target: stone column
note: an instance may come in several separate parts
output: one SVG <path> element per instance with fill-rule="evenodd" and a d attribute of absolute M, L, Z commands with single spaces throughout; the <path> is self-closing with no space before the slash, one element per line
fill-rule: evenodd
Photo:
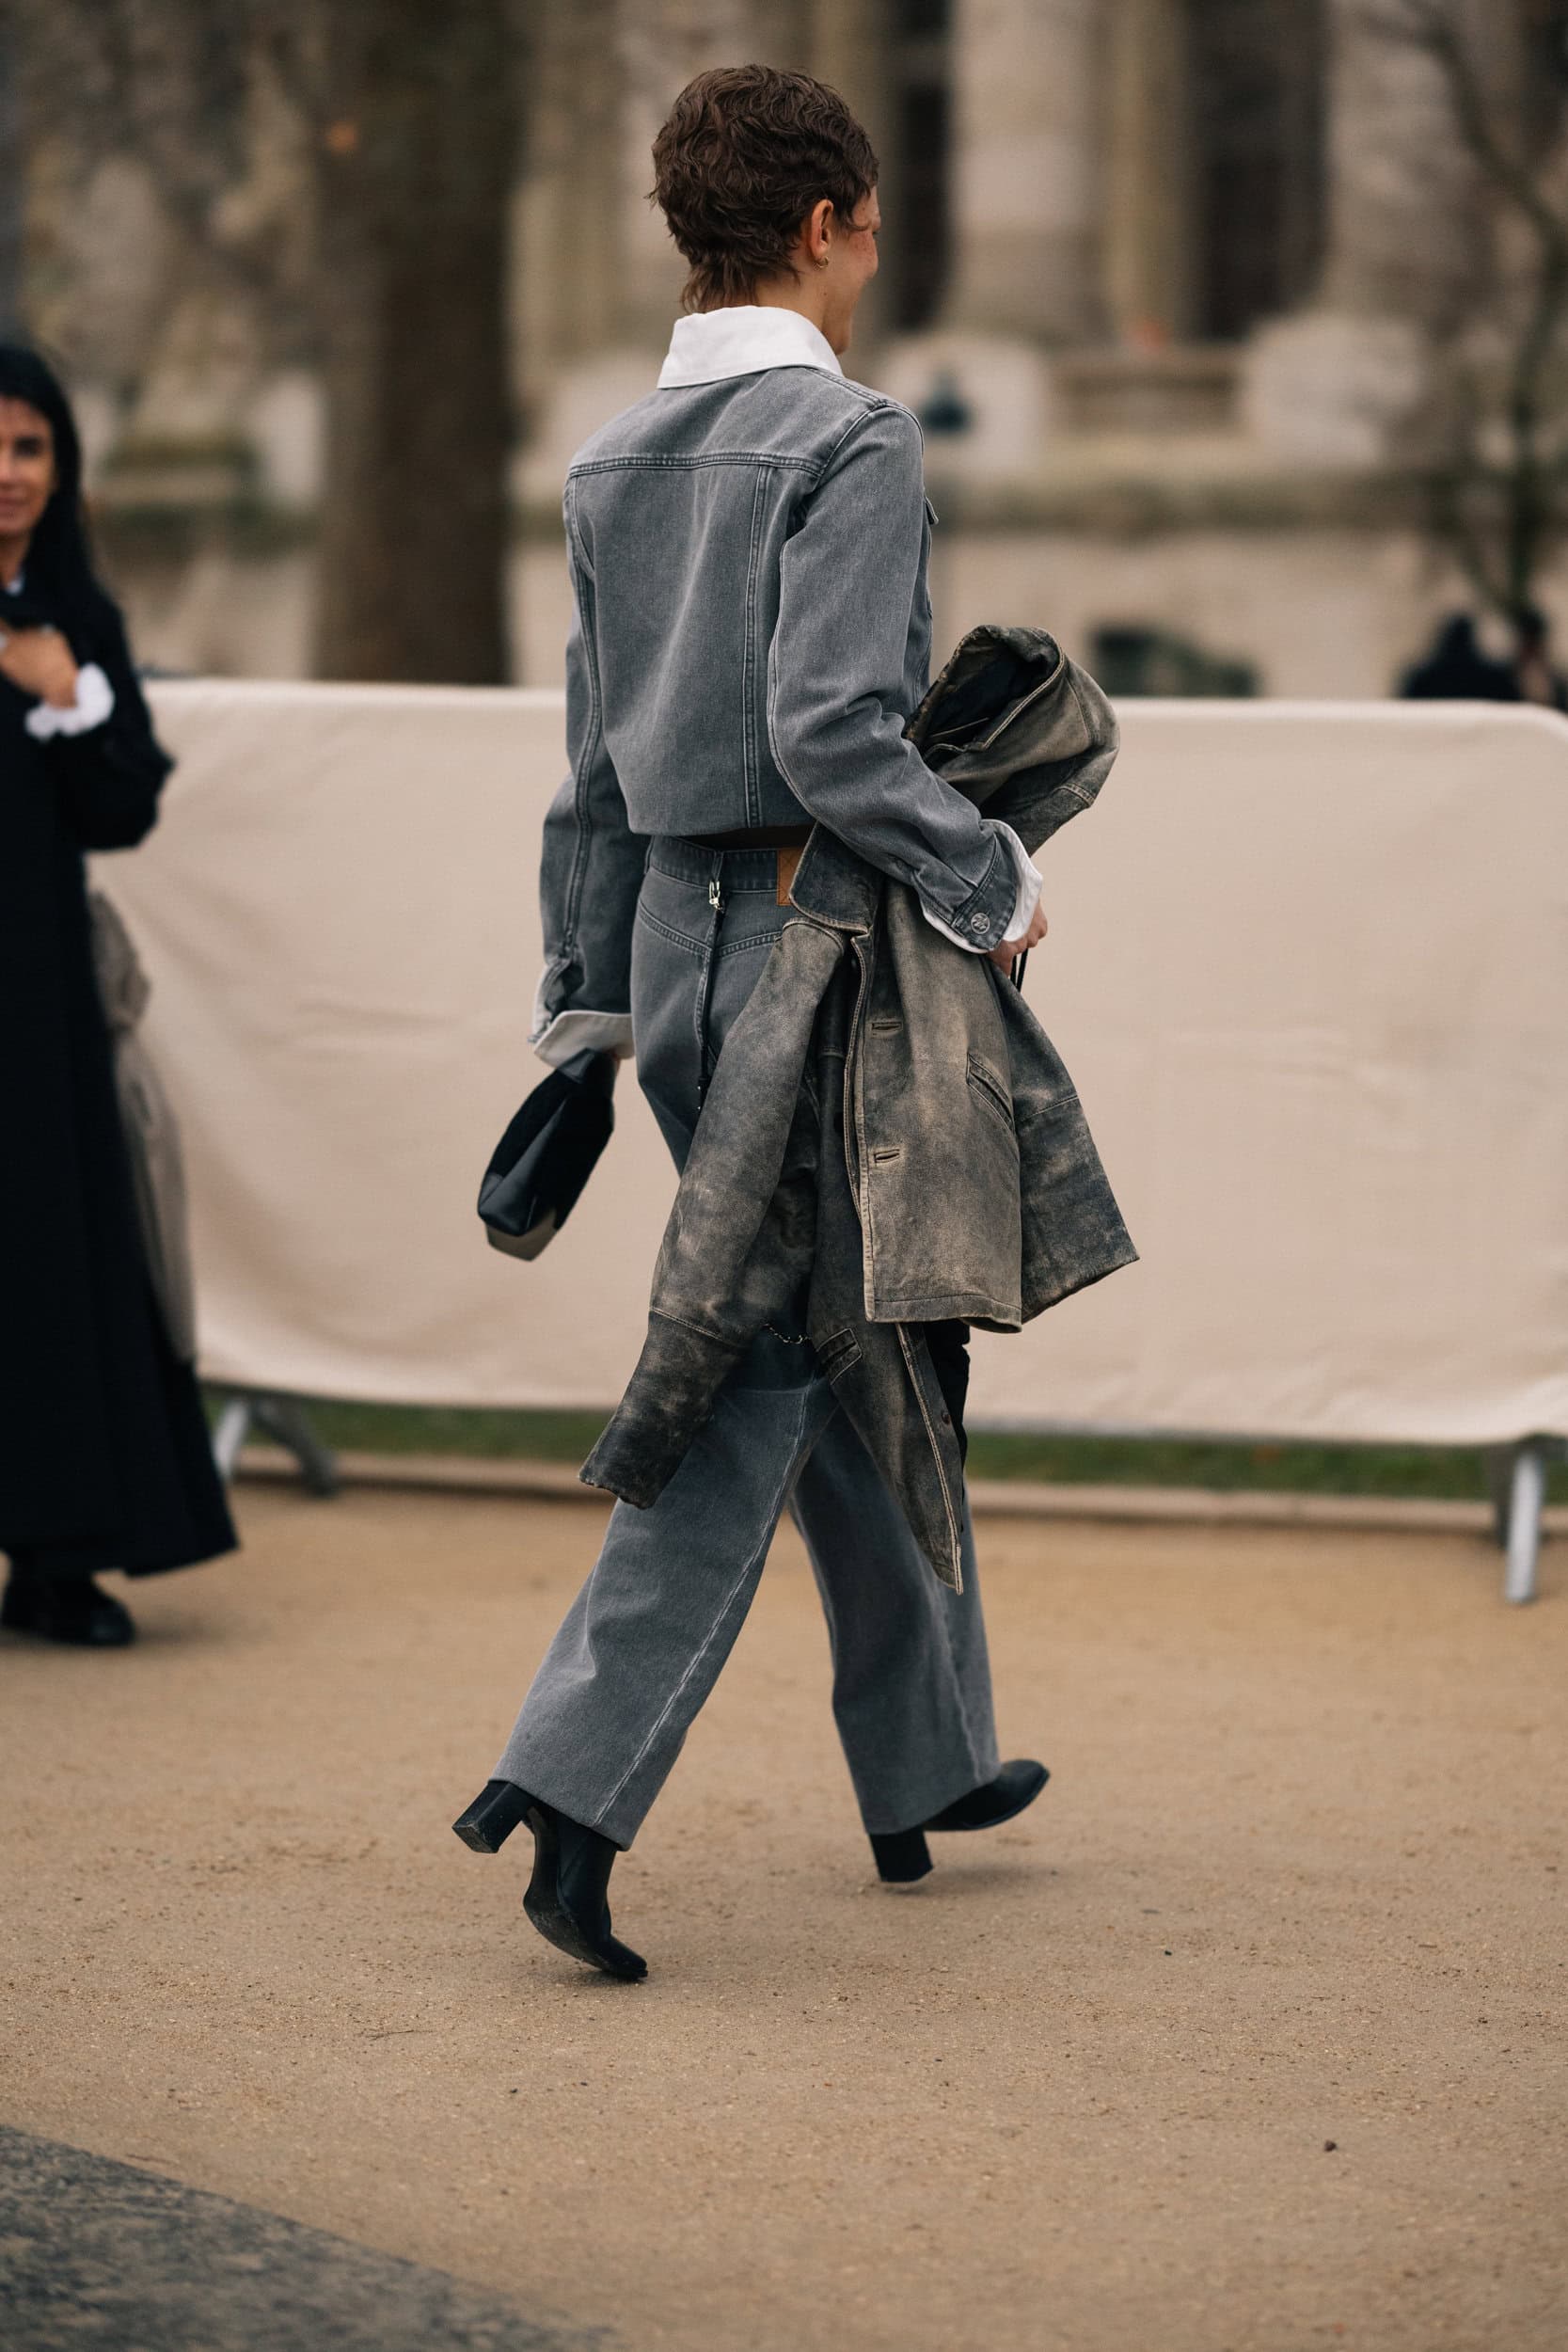
<path fill-rule="evenodd" d="M 572 8 L 538 9 L 531 54 L 524 179 L 516 209 L 513 294 L 521 384 L 532 427 L 515 479 L 521 496 L 545 510 L 554 509 L 570 455 L 592 430 L 650 389 L 674 305 L 680 264 L 671 249 L 660 252 L 657 316 L 647 316 L 645 257 L 629 253 L 633 231 L 646 233 L 634 210 L 627 62 L 622 40 L 626 0 L 575 0 Z M 652 168 L 644 151 L 641 188 L 648 187 Z"/>
<path fill-rule="evenodd" d="M 784 55 L 777 38 L 760 41 L 756 51 L 766 61 L 802 69 L 837 90 L 863 125 L 879 157 L 882 174 L 878 196 L 884 212 L 895 219 L 900 200 L 893 129 L 887 103 L 890 87 L 887 51 L 890 13 L 886 0 L 800 0 L 800 20 L 805 38 L 800 55 Z M 879 343 L 887 329 L 887 286 L 881 278 L 873 280 L 857 313 L 853 367 L 861 366 Z M 769 24 L 785 14 L 773 0 L 764 0 L 762 13 Z"/>
<path fill-rule="evenodd" d="M 524 179 L 517 204 L 514 298 L 519 314 L 523 362 L 533 376 L 598 350 L 617 340 L 622 278 L 621 125 L 622 87 L 616 53 L 617 0 L 576 0 L 573 8 L 541 10 L 530 64 Z"/>
<path fill-rule="evenodd" d="M 690 78 L 704 69 L 752 61 L 780 62 L 759 32 L 754 0 L 619 0 L 618 51 L 624 91 L 620 198 L 624 271 L 621 302 L 625 326 L 635 339 L 664 346 L 686 272 L 658 211 L 646 200 L 653 178 L 651 145 L 674 98 Z"/>
<path fill-rule="evenodd" d="M 705 68 L 752 62 L 808 72 L 836 87 L 865 124 L 875 145 L 886 146 L 882 114 L 884 0 L 610 0 L 620 17 L 616 43 L 623 91 L 619 205 L 622 261 L 621 313 L 625 328 L 635 338 L 664 342 L 685 273 L 658 211 L 645 201 L 652 179 L 651 144 L 673 98 L 690 77 Z M 878 307 L 874 288 L 865 310 L 861 340 L 875 333 Z"/>
<path fill-rule="evenodd" d="M 1190 338 L 1194 326 L 1193 171 L 1187 39 L 1183 0 L 1113 0 L 1106 30 L 1106 183 L 1104 205 L 1104 284 L 1111 323 L 1117 341 L 1133 349 L 1160 348 Z"/>
<path fill-rule="evenodd" d="M 955 82 L 954 265 L 947 311 L 953 327 L 1058 345 L 1096 337 L 1101 329 L 1097 252 L 1097 0 L 954 0 L 952 40 Z"/>
<path fill-rule="evenodd" d="M 789 12 L 767 4 L 760 11 L 768 27 L 778 27 L 771 38 L 764 34 L 755 53 L 767 62 L 799 67 L 837 89 L 865 126 L 875 145 L 880 145 L 886 131 L 879 113 L 888 13 L 884 0 L 799 0 L 797 18 L 804 42 L 800 56 L 784 55 L 778 37 Z"/>

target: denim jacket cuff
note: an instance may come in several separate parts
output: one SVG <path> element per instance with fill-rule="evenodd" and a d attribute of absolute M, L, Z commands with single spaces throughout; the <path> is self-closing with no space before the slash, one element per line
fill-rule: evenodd
<path fill-rule="evenodd" d="M 983 954 L 1000 945 L 1013 919 L 1019 898 L 1020 877 L 1006 843 L 998 831 L 993 837 L 993 853 L 985 876 L 968 899 L 962 902 L 953 917 L 953 927 L 965 942 Z"/>

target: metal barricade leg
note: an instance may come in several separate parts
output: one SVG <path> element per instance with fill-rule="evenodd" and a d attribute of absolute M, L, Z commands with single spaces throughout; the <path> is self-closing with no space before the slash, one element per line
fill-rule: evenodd
<path fill-rule="evenodd" d="M 293 1398 L 242 1391 L 230 1395 L 221 1410 L 213 1438 L 213 1450 L 219 1472 L 227 1484 L 233 1479 L 244 1445 L 253 1424 L 295 1456 L 307 1491 L 319 1499 L 329 1499 L 340 1493 L 341 1480 L 335 1456 L 315 1432 L 305 1407 Z"/>
<path fill-rule="evenodd" d="M 253 1412 L 252 1401 L 247 1395 L 234 1394 L 225 1403 L 213 1434 L 213 1452 L 220 1478 L 227 1484 L 231 1483 L 242 1449 L 249 1431 Z"/>
<path fill-rule="evenodd" d="M 341 1483 L 335 1455 L 317 1435 L 304 1407 L 294 1399 L 269 1395 L 256 1399 L 255 1417 L 258 1424 L 296 1457 L 307 1490 L 319 1499 L 330 1499 L 339 1493 Z"/>
<path fill-rule="evenodd" d="M 1511 1604 L 1522 1604 L 1535 1598 L 1546 1471 L 1546 1448 L 1540 1438 L 1523 1441 L 1513 1453 L 1509 1495 L 1504 1599 Z"/>
<path fill-rule="evenodd" d="M 1516 1448 L 1505 1444 L 1486 1449 L 1485 1463 L 1488 1489 L 1493 1514 L 1493 1539 L 1500 1549 L 1507 1549 L 1513 1470 Z"/>

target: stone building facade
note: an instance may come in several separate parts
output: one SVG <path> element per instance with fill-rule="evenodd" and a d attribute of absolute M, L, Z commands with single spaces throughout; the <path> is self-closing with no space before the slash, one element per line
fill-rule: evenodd
<path fill-rule="evenodd" d="M 538 11 L 514 243 L 518 447 L 514 598 L 519 676 L 553 680 L 565 624 L 557 503 L 564 459 L 594 423 L 650 386 L 683 275 L 647 195 L 650 139 L 675 87 L 702 65 L 754 56 L 813 71 L 841 87 L 866 119 L 883 160 L 884 260 L 851 369 L 911 404 L 926 425 L 937 532 L 934 582 L 942 636 L 987 616 L 1047 624 L 1125 689 L 1235 689 L 1309 697 L 1378 695 L 1464 590 L 1423 526 L 1406 462 L 1437 347 L 1475 294 L 1486 219 L 1437 67 L 1367 24 L 1367 0 L 576 0 Z M 148 657 L 171 666 L 290 675 L 307 665 L 318 416 L 309 367 L 228 329 L 210 294 L 168 310 L 144 300 L 135 401 L 87 391 L 99 497 L 117 569 Z M 115 258 L 117 235 L 145 256 L 156 235 L 155 200 L 131 160 L 99 195 L 102 246 L 55 270 L 54 303 L 135 306 L 136 267 Z M 1527 102 L 1488 0 L 1470 0 L 1499 104 Z"/>

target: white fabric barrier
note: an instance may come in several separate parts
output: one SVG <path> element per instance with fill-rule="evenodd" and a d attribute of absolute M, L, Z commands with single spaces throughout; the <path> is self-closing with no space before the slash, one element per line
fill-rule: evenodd
<path fill-rule="evenodd" d="M 974 1416 L 1008 1424 L 1476 1443 L 1568 1430 L 1568 724 L 1546 713 L 1474 707 L 1148 703 L 1124 707 L 1125 751 L 1099 803 L 1046 851 L 1051 939 L 1031 961 L 1029 993 L 1075 1077 L 1144 1262 L 1008 1338 L 976 1338 Z M 541 816 L 563 766 L 559 694 L 222 684 L 160 684 L 156 717 L 181 761 L 160 829 L 136 855 L 100 862 L 155 982 L 149 1041 L 182 1118 L 194 1196 L 204 1371 L 216 1381 L 325 1394 L 444 1404 L 609 1405 L 634 1362 L 673 1175 L 628 1071 L 619 1086 L 617 1136 L 565 1232 L 531 1266 L 489 1251 L 472 1205 L 487 1152 L 539 1070 L 524 1042 L 540 951 L 534 882 Z"/>

